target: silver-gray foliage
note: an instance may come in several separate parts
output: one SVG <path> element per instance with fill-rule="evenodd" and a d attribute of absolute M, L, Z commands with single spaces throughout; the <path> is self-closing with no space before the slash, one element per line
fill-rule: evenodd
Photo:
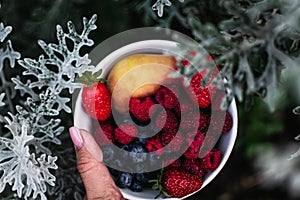
<path fill-rule="evenodd" d="M 13 192 L 14 190 L 18 197 L 26 199 L 33 198 L 47 199 L 46 195 L 47 187 L 55 185 L 56 178 L 51 171 L 58 169 L 56 162 L 58 158 L 51 149 L 52 144 L 61 144 L 59 137 L 64 131 L 59 115 L 61 111 L 72 112 L 69 104 L 70 98 L 63 96 L 62 92 L 67 90 L 71 93 L 82 85 L 74 83 L 75 76 L 81 76 L 86 70 L 91 70 L 90 61 L 87 54 L 82 57 L 79 52 L 83 46 L 93 46 L 93 41 L 87 37 L 91 31 L 96 29 L 96 14 L 90 20 L 83 18 L 83 30 L 81 34 L 78 34 L 72 22 L 67 22 L 68 32 L 64 32 L 61 26 L 57 26 L 57 36 L 58 44 L 47 44 L 43 41 L 38 42 L 44 53 L 36 59 L 26 58 L 17 62 L 25 69 L 22 79 L 18 76 L 12 79 L 16 90 L 20 91 L 20 94 L 27 98 L 23 104 L 15 106 L 16 112 L 14 115 L 10 111 L 7 116 L 3 117 L 3 121 L 6 132 L 0 132 L 0 193 L 2 193 L 8 184 Z M 13 52 L 10 41 L 7 50 L 0 52 L 1 61 L 8 57 L 13 68 L 15 60 L 19 58 L 19 53 Z M 6 37 L 12 29 L 5 28 L 0 23 L 0 37 Z M 3 99 L 5 94 L 0 94 L 0 105 L 4 104 Z M 72 47 L 68 47 L 67 40 L 73 41 Z M 1 73 L 4 73 L 0 64 Z M 24 78 L 28 79 L 23 83 Z"/>

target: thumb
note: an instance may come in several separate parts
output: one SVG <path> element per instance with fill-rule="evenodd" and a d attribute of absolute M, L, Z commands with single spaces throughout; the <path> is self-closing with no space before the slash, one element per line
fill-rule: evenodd
<path fill-rule="evenodd" d="M 80 174 L 86 190 L 87 195 L 87 199 L 104 199 L 114 197 L 114 199 L 123 199 L 121 194 L 110 175 L 108 170 L 102 161 L 103 161 L 103 157 L 102 152 L 92 135 L 88 131 L 80 130 L 75 127 L 71 127 L 69 130 L 71 138 L 74 144 L 76 152 L 77 158 L 77 167 Z"/>

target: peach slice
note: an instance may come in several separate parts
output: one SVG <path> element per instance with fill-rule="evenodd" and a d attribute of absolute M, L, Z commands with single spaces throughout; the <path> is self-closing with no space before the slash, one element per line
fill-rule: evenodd
<path fill-rule="evenodd" d="M 162 83 L 166 80 L 169 73 L 176 71 L 176 61 L 173 56 L 153 54 L 137 54 L 126 57 L 121 60 L 113 67 L 108 76 L 107 82 L 108 88 L 112 95 L 112 99 L 114 106 L 118 112 L 125 113 L 128 109 L 130 97 L 140 98 L 151 95 L 155 94 Z"/>

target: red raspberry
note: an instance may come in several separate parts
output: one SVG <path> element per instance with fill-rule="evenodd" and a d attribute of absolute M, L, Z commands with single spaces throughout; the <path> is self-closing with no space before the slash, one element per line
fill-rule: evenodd
<path fill-rule="evenodd" d="M 212 71 L 209 78 L 208 76 L 208 80 L 203 80 L 206 79 L 207 79 L 208 71 L 207 69 L 203 69 L 193 76 L 190 82 L 190 86 L 193 90 L 194 94 L 197 98 L 197 102 L 198 102 L 200 108 L 205 108 L 209 106 L 210 105 L 217 88 L 215 85 L 212 85 L 212 81 L 218 76 L 219 72 L 219 70 L 217 66 L 212 69 Z"/>
<path fill-rule="evenodd" d="M 201 133 L 205 133 L 207 130 L 209 126 L 210 121 L 210 117 L 209 115 L 202 112 L 200 112 L 200 116 L 199 123 L 198 131 L 199 129 Z"/>
<path fill-rule="evenodd" d="M 233 120 L 231 114 L 227 111 L 213 111 L 212 115 L 211 127 L 212 125 L 212 131 L 217 134 L 220 133 L 220 129 L 221 131 L 221 133 L 224 134 L 228 132 L 229 132 L 233 125 Z M 222 128 L 222 123 L 221 125 L 220 122 L 224 122 Z M 225 116 L 225 120 L 224 118 Z"/>
<path fill-rule="evenodd" d="M 163 150 L 163 146 L 161 142 L 161 140 L 159 136 L 160 135 L 156 135 L 152 137 L 147 139 L 146 142 L 146 147 L 149 152 L 154 152 L 159 155 L 162 155 L 164 153 Z"/>
<path fill-rule="evenodd" d="M 181 133 L 170 132 L 166 132 L 161 135 L 161 143 L 165 146 L 172 142 L 168 147 L 167 149 L 171 152 L 176 152 L 180 150 L 185 140 Z"/>
<path fill-rule="evenodd" d="M 229 132 L 231 129 L 233 125 L 233 120 L 231 115 L 227 110 L 224 124 L 222 131 L 223 134 Z"/>
<path fill-rule="evenodd" d="M 204 139 L 204 135 L 202 134 L 197 134 L 194 140 L 192 140 L 188 138 L 188 141 L 190 145 L 188 149 L 184 152 L 184 156 L 188 159 L 195 159 L 199 157 L 199 155 L 200 149 L 203 143 Z"/>
<path fill-rule="evenodd" d="M 203 170 L 209 170 L 207 171 L 213 170 L 217 168 L 221 162 L 222 156 L 220 152 L 221 151 L 219 151 L 215 149 L 211 151 L 206 154 L 201 160 L 201 168 L 205 169 Z"/>
<path fill-rule="evenodd" d="M 205 139 L 203 144 L 202 145 L 201 149 L 201 153 L 204 153 L 201 155 L 205 155 L 215 147 L 216 143 L 217 143 L 220 136 L 221 135 L 210 134 L 212 133 L 208 133 L 205 135 Z"/>
<path fill-rule="evenodd" d="M 187 97 L 184 98 L 186 99 L 181 99 L 180 105 L 179 103 L 175 108 L 175 112 L 177 116 L 181 116 L 183 114 L 191 112 L 195 112 L 199 110 L 198 104 L 197 104 L 189 98 Z"/>
<path fill-rule="evenodd" d="M 158 130 L 160 130 L 170 132 L 177 132 L 179 124 L 179 123 L 175 115 L 172 111 L 168 110 L 162 110 L 158 115 L 156 119 L 156 126 Z"/>
<path fill-rule="evenodd" d="M 143 121 L 147 121 L 151 118 L 150 117 L 154 112 L 152 109 L 150 114 L 150 112 L 149 112 L 151 107 L 156 103 L 149 97 L 147 97 L 143 99 L 133 98 L 131 98 L 129 104 L 129 109 L 130 111 L 138 120 Z"/>
<path fill-rule="evenodd" d="M 200 108 L 204 108 L 208 107 L 211 103 L 212 96 L 212 91 L 210 87 L 208 86 L 202 87 L 203 78 L 206 78 L 200 73 L 196 73 L 192 78 L 190 82 L 190 86 L 192 87 L 193 91 L 195 94 L 197 98 L 198 103 Z"/>
<path fill-rule="evenodd" d="M 201 178 L 202 178 L 204 174 L 204 170 L 201 167 L 201 159 L 199 158 L 195 158 L 197 159 L 187 159 L 183 162 L 182 167 L 184 169 L 193 174 L 195 174 L 199 176 Z"/>
<path fill-rule="evenodd" d="M 172 159 L 164 160 L 164 167 L 173 168 L 180 168 L 181 166 L 181 160 L 179 159 L 175 160 L 174 158 L 170 158 Z"/>
<path fill-rule="evenodd" d="M 115 138 L 119 143 L 123 144 L 127 144 L 133 140 L 138 134 L 138 131 L 134 125 L 130 124 L 123 124 L 121 125 L 115 129 Z"/>
<path fill-rule="evenodd" d="M 155 96 L 155 98 L 164 108 L 168 108 L 169 109 L 174 108 L 179 104 L 178 99 L 176 96 L 176 94 L 179 95 L 179 92 L 175 85 L 169 85 L 168 87 L 162 86 L 160 87 Z"/>
<path fill-rule="evenodd" d="M 200 114 L 199 112 L 190 112 L 183 114 L 181 117 L 181 121 L 180 128 L 183 130 L 196 130 L 198 127 L 199 126 Z"/>
<path fill-rule="evenodd" d="M 115 141 L 114 136 L 114 129 L 111 125 L 107 123 L 108 124 L 104 123 L 106 124 L 101 124 L 100 127 L 95 130 L 94 135 L 95 139 L 98 143 L 99 145 L 103 146 L 108 145 L 114 142 Z"/>

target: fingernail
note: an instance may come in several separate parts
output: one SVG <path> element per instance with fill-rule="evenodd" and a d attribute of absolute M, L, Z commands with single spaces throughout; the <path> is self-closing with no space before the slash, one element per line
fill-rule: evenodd
<path fill-rule="evenodd" d="M 79 129 L 75 127 L 71 127 L 70 129 L 69 127 L 69 132 L 73 143 L 76 149 L 80 149 L 83 145 L 83 140 L 79 130 L 77 130 Z"/>

